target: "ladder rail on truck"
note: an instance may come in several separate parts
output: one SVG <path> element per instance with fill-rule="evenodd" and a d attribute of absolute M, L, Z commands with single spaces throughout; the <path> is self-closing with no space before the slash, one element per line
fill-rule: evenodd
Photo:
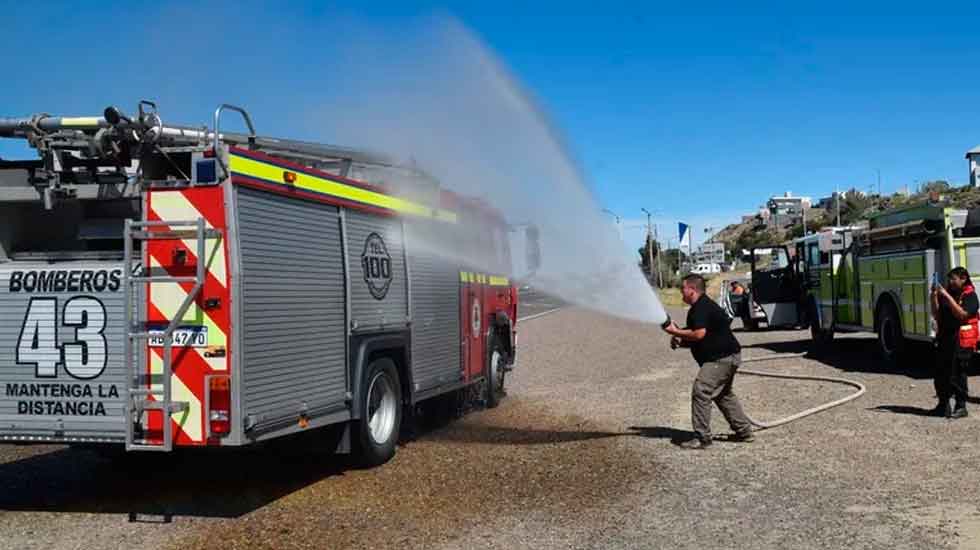
<path fill-rule="evenodd" d="M 898 363 L 908 356 L 904 352 L 909 341 L 932 342 L 936 334 L 936 326 L 931 314 L 930 292 L 933 277 L 942 277 L 953 267 L 963 266 L 972 271 L 980 270 L 980 211 L 957 209 L 934 203 L 926 203 L 884 212 L 872 218 L 867 227 L 830 228 L 825 231 L 794 240 L 798 260 L 792 267 L 794 275 L 803 281 L 797 294 L 789 299 L 798 309 L 800 324 L 810 328 L 814 349 L 819 350 L 831 342 L 836 332 L 870 332 L 877 336 L 879 352 L 887 363 Z"/>
<path fill-rule="evenodd" d="M 536 228 L 528 225 L 522 235 L 488 204 L 443 190 L 430 175 L 380 154 L 340 147 L 257 136 L 247 111 L 228 104 L 217 108 L 211 129 L 165 125 L 153 103 L 144 101 L 133 118 L 110 106 L 101 117 L 35 117 L 0 120 L 0 137 L 25 139 L 38 152 L 38 160 L 0 161 L 0 441 L 123 444 L 131 451 L 165 451 L 189 446 L 239 447 L 325 426 L 341 426 L 338 450 L 359 447 L 366 463 L 381 463 L 393 454 L 403 412 L 432 397 L 475 387 L 489 406 L 501 399 L 506 372 L 516 364 L 517 290 L 511 278 L 510 240 L 523 240 L 530 271 L 540 258 Z M 246 121 L 247 135 L 220 131 L 222 112 L 235 111 Z"/>

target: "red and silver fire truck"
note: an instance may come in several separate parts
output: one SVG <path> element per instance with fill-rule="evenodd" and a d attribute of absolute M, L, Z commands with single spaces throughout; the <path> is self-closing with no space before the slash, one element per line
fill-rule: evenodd
<path fill-rule="evenodd" d="M 502 397 L 505 374 L 516 362 L 517 289 L 511 281 L 509 242 L 516 230 L 487 204 L 448 192 L 419 169 L 402 166 L 383 155 L 339 147 L 256 136 L 249 114 L 226 104 L 216 109 L 212 128 L 165 125 L 153 103 L 144 101 L 132 118 L 112 106 L 99 117 L 57 117 L 46 115 L 0 120 L 0 137 L 25 139 L 39 156 L 31 160 L 0 160 L 0 441 L 117 445 L 131 451 L 170 451 L 176 447 L 241 446 L 328 426 L 340 431 L 339 450 L 358 450 L 364 462 L 378 465 L 393 456 L 403 415 L 424 400 L 466 388 L 477 389 L 490 407 Z M 221 115 L 237 111 L 249 133 L 220 132 Z M 539 254 L 533 228 L 518 234 L 533 265 Z M 468 260 L 444 251 L 470 251 Z"/>

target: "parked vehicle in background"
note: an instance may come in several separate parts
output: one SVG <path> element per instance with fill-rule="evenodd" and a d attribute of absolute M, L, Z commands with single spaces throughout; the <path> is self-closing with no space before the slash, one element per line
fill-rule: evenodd
<path fill-rule="evenodd" d="M 700 275 L 721 273 L 722 269 L 720 265 L 716 263 L 702 263 L 697 265 L 691 269 L 690 273 L 695 274 L 702 274 Z"/>
<path fill-rule="evenodd" d="M 897 363 L 907 356 L 904 352 L 910 341 L 933 342 L 936 327 L 930 311 L 930 288 L 933 280 L 942 280 L 951 268 L 961 266 L 974 273 L 980 271 L 980 209 L 955 209 L 940 203 L 925 203 L 881 213 L 871 218 L 867 228 L 842 227 L 832 228 L 796 240 L 792 243 L 794 255 L 787 246 L 774 246 L 770 261 L 764 261 L 761 256 L 753 256 L 752 289 L 754 298 L 765 311 L 769 324 L 795 324 L 811 329 L 813 349 L 818 351 L 832 342 L 835 332 L 872 332 L 876 334 L 881 355 L 887 362 Z"/>

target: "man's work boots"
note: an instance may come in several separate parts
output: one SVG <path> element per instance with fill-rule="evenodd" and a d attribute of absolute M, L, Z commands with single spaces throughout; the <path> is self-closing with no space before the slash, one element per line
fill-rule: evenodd
<path fill-rule="evenodd" d="M 679 443 L 678 445 L 681 449 L 688 450 L 704 450 L 710 448 L 713 442 L 709 439 L 702 439 L 698 437 L 693 437 L 695 438 Z"/>
<path fill-rule="evenodd" d="M 965 404 L 957 404 L 953 411 L 949 415 L 949 419 L 956 419 L 968 417 L 968 413 Z"/>
<path fill-rule="evenodd" d="M 929 411 L 929 416 L 942 417 L 948 418 L 952 415 L 950 410 L 948 401 L 943 401 L 938 404 L 933 409 Z"/>
<path fill-rule="evenodd" d="M 729 441 L 734 442 L 746 443 L 753 442 L 755 439 L 754 432 L 750 430 L 742 433 L 735 433 L 729 437 Z"/>

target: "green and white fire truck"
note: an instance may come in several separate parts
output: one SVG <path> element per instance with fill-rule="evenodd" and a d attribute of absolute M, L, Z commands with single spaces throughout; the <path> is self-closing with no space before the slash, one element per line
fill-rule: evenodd
<path fill-rule="evenodd" d="M 827 346 L 835 333 L 864 331 L 877 333 L 881 355 L 890 363 L 898 362 L 908 341 L 932 342 L 936 328 L 930 312 L 930 288 L 933 280 L 944 276 L 953 267 L 962 266 L 973 272 L 980 270 L 980 210 L 956 209 L 936 203 L 927 203 L 882 213 L 872 218 L 866 228 L 832 228 L 794 240 L 791 246 L 774 246 L 769 254 L 759 256 L 753 251 L 751 292 L 753 301 L 764 309 L 769 326 L 792 325 L 810 327 L 815 349 Z"/>

